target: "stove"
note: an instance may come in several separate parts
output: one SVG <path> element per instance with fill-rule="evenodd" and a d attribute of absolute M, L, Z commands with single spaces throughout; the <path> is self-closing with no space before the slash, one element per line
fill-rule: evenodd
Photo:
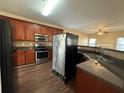
<path fill-rule="evenodd" d="M 36 64 L 40 64 L 43 63 L 48 62 L 48 49 L 47 49 L 45 44 L 36 43 L 35 46 L 35 52 L 36 60 Z"/>

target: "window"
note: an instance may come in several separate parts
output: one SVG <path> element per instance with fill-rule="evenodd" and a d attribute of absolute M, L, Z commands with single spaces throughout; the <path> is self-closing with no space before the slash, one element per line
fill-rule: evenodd
<path fill-rule="evenodd" d="M 96 45 L 96 38 L 90 38 L 89 41 L 89 46 L 95 47 Z"/>
<path fill-rule="evenodd" d="M 116 49 L 119 50 L 124 51 L 124 37 L 120 37 L 118 38 L 117 39 L 117 44 Z"/>

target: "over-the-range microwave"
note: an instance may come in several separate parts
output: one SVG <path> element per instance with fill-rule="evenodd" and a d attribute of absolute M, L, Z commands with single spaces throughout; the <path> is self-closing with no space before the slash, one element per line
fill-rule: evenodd
<path fill-rule="evenodd" d="M 48 40 L 48 36 L 46 35 L 39 34 L 35 34 L 35 41 L 38 42 L 47 42 Z"/>

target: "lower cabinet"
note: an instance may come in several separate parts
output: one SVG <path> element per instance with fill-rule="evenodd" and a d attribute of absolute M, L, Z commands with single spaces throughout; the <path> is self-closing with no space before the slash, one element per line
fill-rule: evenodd
<path fill-rule="evenodd" d="M 35 54 L 34 56 L 35 52 L 34 50 L 27 50 L 26 53 L 26 64 L 30 64 L 35 63 Z"/>
<path fill-rule="evenodd" d="M 25 60 L 25 51 L 23 50 L 17 50 L 13 55 L 13 60 L 14 66 L 18 66 L 23 65 L 26 63 Z"/>
<path fill-rule="evenodd" d="M 107 82 L 103 80 L 97 78 L 91 74 L 79 68 L 77 68 L 76 81 L 76 93 L 124 93 L 124 92 L 122 92 L 119 88 L 115 87 L 113 86 L 115 85 L 110 84 Z"/>
<path fill-rule="evenodd" d="M 49 51 L 48 55 L 48 59 L 51 60 L 52 60 L 52 49 L 47 50 Z"/>
<path fill-rule="evenodd" d="M 35 51 L 33 50 L 17 50 L 13 55 L 13 60 L 14 66 L 18 66 L 31 64 L 35 63 Z"/>

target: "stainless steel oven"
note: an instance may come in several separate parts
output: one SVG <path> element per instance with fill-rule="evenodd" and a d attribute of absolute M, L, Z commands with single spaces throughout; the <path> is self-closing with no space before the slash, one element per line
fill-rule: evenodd
<path fill-rule="evenodd" d="M 48 50 L 49 49 L 45 48 L 45 45 L 39 44 L 35 44 L 35 50 L 36 60 L 36 64 L 45 63 L 43 62 L 48 62 Z"/>
<path fill-rule="evenodd" d="M 35 34 L 35 41 L 38 42 L 47 42 L 48 40 L 48 36 L 46 35 L 39 34 Z"/>

